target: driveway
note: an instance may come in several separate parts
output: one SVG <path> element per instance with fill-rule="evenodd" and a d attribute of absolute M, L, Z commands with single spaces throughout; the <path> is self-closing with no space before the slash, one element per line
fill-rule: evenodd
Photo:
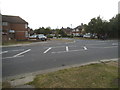
<path fill-rule="evenodd" d="M 72 42 L 51 41 L 48 41 L 44 43 L 40 43 L 27 45 L 18 46 L 10 47 L 3 47 L 2 53 L 1 51 L 0 54 L 2 54 L 3 75 L 3 77 L 5 77 L 17 75 L 27 73 L 36 72 L 42 70 L 46 70 L 51 68 L 55 68 L 67 66 L 77 64 L 81 64 L 89 62 L 96 61 L 103 59 L 107 59 L 118 58 L 118 41 L 116 40 L 104 40 L 106 41 L 98 40 L 82 40 L 74 39 L 74 41 Z"/>

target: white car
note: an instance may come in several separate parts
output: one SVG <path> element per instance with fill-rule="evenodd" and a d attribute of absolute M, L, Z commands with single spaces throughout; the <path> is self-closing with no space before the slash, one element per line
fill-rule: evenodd
<path fill-rule="evenodd" d="M 91 38 L 91 34 L 86 34 L 82 36 L 85 38 Z"/>
<path fill-rule="evenodd" d="M 37 37 L 37 35 L 33 35 L 29 36 L 29 39 L 36 39 Z"/>
<path fill-rule="evenodd" d="M 46 41 L 47 39 L 46 35 L 45 37 L 44 34 L 37 34 L 39 35 L 35 35 L 29 36 L 29 39 L 35 39 L 43 41 Z"/>
<path fill-rule="evenodd" d="M 37 37 L 37 39 L 44 41 L 48 40 L 47 39 L 46 35 L 45 37 L 44 34 L 38 34 Z"/>

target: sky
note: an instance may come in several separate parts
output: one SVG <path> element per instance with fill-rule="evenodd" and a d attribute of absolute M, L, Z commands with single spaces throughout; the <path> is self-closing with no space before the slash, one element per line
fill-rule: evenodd
<path fill-rule="evenodd" d="M 1 14 L 4 15 L 8 15 L 19 16 L 25 20 L 29 23 L 29 27 L 33 29 L 37 29 L 40 27 L 51 27 L 52 29 L 64 27 L 64 28 L 69 27 L 73 28 L 79 25 L 81 25 L 81 23 L 86 24 L 88 24 L 92 18 L 100 16 L 103 20 L 107 20 L 107 21 L 113 17 L 118 13 L 118 3 L 120 0 L 0 0 L 0 6 Z"/>

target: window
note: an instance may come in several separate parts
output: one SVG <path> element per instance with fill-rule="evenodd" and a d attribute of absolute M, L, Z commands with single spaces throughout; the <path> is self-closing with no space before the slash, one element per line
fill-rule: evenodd
<path fill-rule="evenodd" d="M 9 24 L 6 22 L 2 22 L 3 27 L 4 26 L 7 26 Z"/>
<path fill-rule="evenodd" d="M 28 25 L 26 23 L 25 26 L 26 30 L 28 27 Z"/>
<path fill-rule="evenodd" d="M 15 33 L 15 30 L 9 30 L 9 33 Z"/>
<path fill-rule="evenodd" d="M 29 35 L 27 31 L 25 31 L 25 37 L 28 37 Z"/>

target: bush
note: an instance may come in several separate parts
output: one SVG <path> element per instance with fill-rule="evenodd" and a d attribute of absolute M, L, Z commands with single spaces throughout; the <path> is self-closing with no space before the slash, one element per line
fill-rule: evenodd
<path fill-rule="evenodd" d="M 53 38 L 53 36 L 51 35 L 47 35 L 47 38 Z"/>
<path fill-rule="evenodd" d="M 69 38 L 73 38 L 73 35 L 68 35 L 67 37 Z"/>

